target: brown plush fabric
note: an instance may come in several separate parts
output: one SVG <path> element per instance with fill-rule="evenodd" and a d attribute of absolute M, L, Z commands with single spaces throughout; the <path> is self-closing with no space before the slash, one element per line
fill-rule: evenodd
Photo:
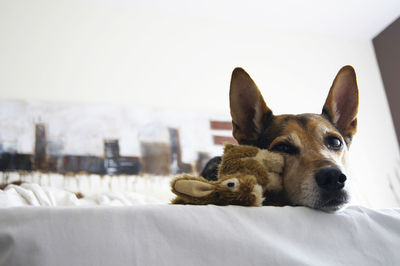
<path fill-rule="evenodd" d="M 268 188 L 271 190 L 282 190 L 282 181 L 281 174 L 283 170 L 284 161 L 282 155 L 265 150 L 264 150 L 251 146 L 226 144 L 218 175 L 220 177 L 231 174 L 252 175 L 256 177 L 258 183 L 262 186 L 264 191 Z"/>
<path fill-rule="evenodd" d="M 199 178 L 188 175 L 184 175 L 174 179 L 171 184 L 172 190 L 177 196 L 171 203 L 174 204 L 181 204 L 204 205 L 210 204 L 219 205 L 231 205 L 254 206 L 260 206 L 262 203 L 262 191 L 254 176 L 250 175 L 244 175 L 237 179 L 234 175 L 225 177 L 217 181 L 209 181 L 201 177 Z"/>
<path fill-rule="evenodd" d="M 201 177 L 194 177 L 186 174 L 175 178 L 171 183 L 172 191 L 178 196 L 170 203 L 175 204 L 183 204 L 204 205 L 208 204 L 225 205 L 261 206 L 263 201 L 263 196 L 266 191 L 271 191 L 275 194 L 282 192 L 282 180 L 281 176 L 283 169 L 284 161 L 281 155 L 264 150 L 251 146 L 227 144 L 225 147 L 218 174 L 218 181 L 209 181 Z"/>

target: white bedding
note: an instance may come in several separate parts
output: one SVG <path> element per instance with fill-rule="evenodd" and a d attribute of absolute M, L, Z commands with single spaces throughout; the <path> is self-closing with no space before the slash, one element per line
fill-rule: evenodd
<path fill-rule="evenodd" d="M 161 201 L 151 197 L 137 193 L 129 192 L 105 192 L 92 195 L 82 198 L 78 198 L 75 193 L 70 191 L 52 187 L 43 186 L 33 183 L 24 183 L 19 186 L 15 185 L 8 185 L 4 190 L 0 190 L 0 208 L 14 207 L 19 206 L 91 206 L 95 205 L 116 206 L 128 206 L 136 204 L 161 203 Z"/>
<path fill-rule="evenodd" d="M 302 207 L 250 207 L 186 206 L 151 204 L 126 207 L 18 207 L 0 209 L 0 265 L 124 265 L 182 265 L 186 266 L 203 265 L 400 265 L 400 210 L 396 209 L 376 211 L 360 207 L 349 207 L 341 212 L 330 214 Z"/>

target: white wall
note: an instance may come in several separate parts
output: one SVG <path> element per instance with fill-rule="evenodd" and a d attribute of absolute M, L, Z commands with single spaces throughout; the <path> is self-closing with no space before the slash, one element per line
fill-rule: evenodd
<path fill-rule="evenodd" d="M 236 66 L 242 66 L 249 72 L 261 89 L 267 103 L 276 114 L 285 113 L 320 112 L 333 78 L 341 66 L 351 63 L 357 71 L 360 94 L 359 130 L 354 141 L 351 154 L 352 172 L 357 185 L 355 201 L 373 207 L 387 207 L 400 206 L 390 188 L 399 186 L 399 172 L 396 178 L 395 166 L 399 167 L 399 151 L 371 41 L 346 39 L 325 35 L 278 30 L 258 25 L 216 19 L 186 16 L 180 13 L 168 13 L 136 8 L 127 1 L 15 1 L 0 1 L 0 98 L 36 99 L 54 101 L 109 103 L 128 105 L 138 105 L 187 108 L 212 112 L 229 113 L 228 90 L 231 71 Z"/>

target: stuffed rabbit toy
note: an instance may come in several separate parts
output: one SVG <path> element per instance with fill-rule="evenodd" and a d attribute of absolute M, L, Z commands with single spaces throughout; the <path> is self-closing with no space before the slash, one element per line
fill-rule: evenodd
<path fill-rule="evenodd" d="M 203 178 L 186 175 L 176 177 L 171 183 L 172 192 L 176 194 L 176 198 L 172 200 L 171 204 L 183 204 L 204 205 L 208 204 L 225 205 L 261 206 L 264 199 L 264 195 L 268 198 L 268 192 L 278 192 L 282 190 L 282 181 L 281 174 L 283 170 L 284 161 L 281 155 L 251 146 L 241 145 L 233 145 L 229 144 L 225 146 L 221 164 L 219 168 L 218 177 L 218 181 L 210 181 Z"/>

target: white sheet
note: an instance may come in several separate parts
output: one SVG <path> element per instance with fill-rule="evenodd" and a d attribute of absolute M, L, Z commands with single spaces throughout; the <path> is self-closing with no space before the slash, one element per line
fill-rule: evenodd
<path fill-rule="evenodd" d="M 0 265 L 148 265 L 278 265 L 400 265 L 400 209 L 376 211 L 360 207 L 350 207 L 338 213 L 330 214 L 302 207 L 239 207 L 153 205 L 138 205 L 129 207 L 21 207 L 0 209 Z"/>
<path fill-rule="evenodd" d="M 96 205 L 119 206 L 128 206 L 136 204 L 161 203 L 161 201 L 151 197 L 136 193 L 130 192 L 106 192 L 93 195 L 78 199 L 74 193 L 67 190 L 51 187 L 41 186 L 34 183 L 24 183 L 19 186 L 15 185 L 8 185 L 4 190 L 0 190 L 0 208 L 23 206 L 91 206 Z"/>

